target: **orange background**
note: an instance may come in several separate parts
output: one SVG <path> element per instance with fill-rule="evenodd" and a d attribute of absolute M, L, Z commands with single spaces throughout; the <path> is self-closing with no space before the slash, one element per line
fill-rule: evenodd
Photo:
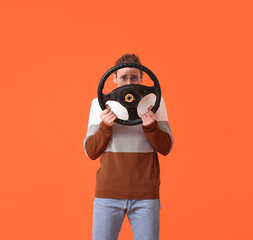
<path fill-rule="evenodd" d="M 0 47 L 0 107 L 1 111 L 0 126 L 1 145 L 0 158 L 0 239 L 52 240 L 91 239 L 93 203 L 96 171 L 100 161 L 90 161 L 83 152 L 83 140 L 86 134 L 91 100 L 96 97 L 98 81 L 123 53 L 135 53 L 140 56 L 142 63 L 153 71 L 160 81 L 163 96 L 166 102 L 169 120 L 175 141 L 172 151 L 166 158 L 160 155 L 161 175 L 161 219 L 160 240 L 210 240 L 217 239 L 243 240 L 253 239 L 252 146 L 253 123 L 252 110 L 252 62 L 252 1 L 188 1 L 184 0 L 178 1 L 115 1 L 13 1 L 1 0 L 0 5 L 0 24 L 1 28 Z M 133 239 L 130 226 L 126 217 L 119 238 L 120 240 Z"/>

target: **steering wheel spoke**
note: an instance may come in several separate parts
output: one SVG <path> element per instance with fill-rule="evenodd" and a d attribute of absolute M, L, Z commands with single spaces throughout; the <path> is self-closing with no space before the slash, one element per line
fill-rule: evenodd
<path fill-rule="evenodd" d="M 107 94 L 103 94 L 102 96 L 104 103 L 105 103 L 110 100 L 114 101 L 118 101 L 118 94 L 116 90 L 118 89 L 116 89 L 111 92 Z"/>
<path fill-rule="evenodd" d="M 130 108 L 128 109 L 127 109 L 129 116 L 129 120 L 134 120 L 139 119 L 138 113 L 137 112 L 137 108 Z"/>
<path fill-rule="evenodd" d="M 156 94 L 156 87 L 154 86 L 150 87 L 143 85 L 139 85 L 138 90 L 139 96 L 142 98 L 151 93 Z"/>
<path fill-rule="evenodd" d="M 110 94 L 106 94 L 102 96 L 104 103 L 105 103 L 110 100 Z"/>

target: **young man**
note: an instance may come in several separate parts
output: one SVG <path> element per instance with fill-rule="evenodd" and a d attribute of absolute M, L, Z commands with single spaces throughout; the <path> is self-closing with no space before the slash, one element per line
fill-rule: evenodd
<path fill-rule="evenodd" d="M 156 113 L 151 112 L 152 106 L 147 100 L 145 109 L 140 109 L 138 113 L 143 112 L 140 116 L 143 123 L 135 126 L 127 126 L 118 124 L 114 122 L 118 116 L 112 110 L 107 104 L 107 109 L 101 111 L 97 98 L 92 100 L 87 134 L 84 140 L 84 149 L 88 157 L 94 160 L 101 156 L 100 161 L 101 165 L 97 172 L 96 179 L 96 186 L 93 215 L 93 240 L 117 240 L 125 214 L 128 216 L 135 240 L 159 240 L 160 216 L 160 201 L 159 197 L 160 175 L 160 171 L 157 151 L 166 156 L 170 152 L 174 142 L 168 120 L 165 104 L 162 97 L 160 106 Z M 142 71 L 135 68 L 123 68 L 118 70 L 114 74 L 114 81 L 118 87 L 129 84 L 140 84 L 142 81 Z M 141 64 L 139 58 L 134 54 L 125 54 L 116 63 L 116 65 L 129 62 Z"/>

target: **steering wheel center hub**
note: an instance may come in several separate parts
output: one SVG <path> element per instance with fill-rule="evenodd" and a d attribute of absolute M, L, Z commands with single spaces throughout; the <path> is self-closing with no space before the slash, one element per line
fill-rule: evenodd
<path fill-rule="evenodd" d="M 125 102 L 130 103 L 131 103 L 135 100 L 133 95 L 130 93 L 129 93 L 125 95 Z"/>

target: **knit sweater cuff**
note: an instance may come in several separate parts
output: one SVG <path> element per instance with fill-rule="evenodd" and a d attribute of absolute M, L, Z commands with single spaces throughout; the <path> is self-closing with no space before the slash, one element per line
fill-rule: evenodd
<path fill-rule="evenodd" d="M 101 129 L 106 132 L 111 132 L 112 130 L 112 126 L 110 126 L 106 125 L 103 121 L 101 121 L 100 126 Z"/>
<path fill-rule="evenodd" d="M 158 124 L 157 121 L 153 122 L 151 125 L 147 126 L 143 126 L 144 133 L 145 132 L 154 132 L 157 128 Z"/>

